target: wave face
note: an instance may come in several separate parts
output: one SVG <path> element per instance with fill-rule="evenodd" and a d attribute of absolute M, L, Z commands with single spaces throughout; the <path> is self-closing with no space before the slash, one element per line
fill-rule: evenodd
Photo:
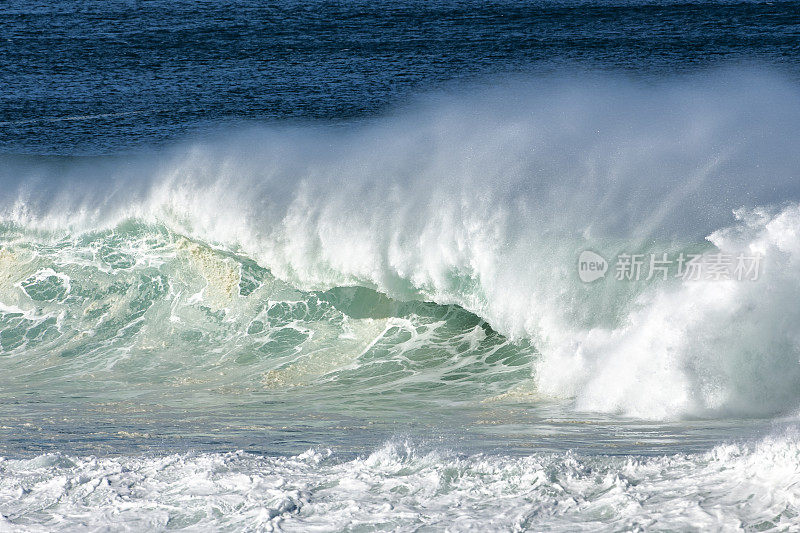
<path fill-rule="evenodd" d="M 800 455 L 796 438 L 771 437 L 752 445 L 721 445 L 706 453 L 645 458 L 538 454 L 526 457 L 459 456 L 445 452 L 424 453 L 407 443 L 392 441 L 367 456 L 345 461 L 325 450 L 313 450 L 288 458 L 259 457 L 248 454 L 177 454 L 163 457 L 79 458 L 52 453 L 28 460 L 0 460 L 0 524 L 22 531 L 45 531 L 69 521 L 93 529 L 112 529 L 122 522 L 136 529 L 211 529 L 229 531 L 248 529 L 290 531 L 360 529 L 379 531 L 413 531 L 421 528 L 496 531 L 546 530 L 551 531 L 612 531 L 657 528 L 668 530 L 733 530 L 786 531 L 796 524 Z"/>
<path fill-rule="evenodd" d="M 240 393 L 256 391 L 279 393 L 308 388 L 315 395 L 362 404 L 375 394 L 468 397 L 477 393 L 500 394 L 528 376 L 534 350 L 524 343 L 511 343 L 476 316 L 459 307 L 420 302 L 399 302 L 364 287 L 338 287 L 325 291 L 301 291 L 279 280 L 252 260 L 178 235 L 164 227 L 128 222 L 109 230 L 59 238 L 5 228 L 6 245 L 0 256 L 0 272 L 5 282 L 0 293 L 0 343 L 8 389 L 22 393 L 33 385 L 42 390 L 72 382 L 82 383 L 80 392 L 114 400 L 121 382 L 139 391 L 166 389 L 164 396 L 191 395 L 209 389 Z M 354 399 L 348 391 L 354 387 L 362 394 Z"/>
<path fill-rule="evenodd" d="M 105 159 L 25 158 L 4 156 L 0 179 L 2 317 L 3 364 L 46 380 L 68 373 L 123 369 L 131 380 L 162 368 L 214 368 L 222 361 L 240 362 L 224 379 L 255 379 L 247 361 L 259 361 L 259 383 L 316 382 L 355 384 L 389 375 L 429 376 L 407 384 L 464 382 L 468 394 L 497 395 L 530 377 L 538 394 L 570 398 L 577 409 L 653 418 L 769 414 L 794 411 L 800 402 L 797 295 L 800 291 L 800 184 L 800 92 L 777 74 L 740 70 L 649 83 L 606 77 L 511 79 L 496 88 L 430 96 L 397 115 L 358 125 L 255 127 L 168 150 Z M 699 248 L 705 253 L 760 253 L 764 275 L 752 282 L 689 281 L 580 283 L 575 268 L 578 255 L 588 247 L 610 257 L 623 252 L 677 252 Z M 377 350 L 384 366 L 370 366 Z"/>

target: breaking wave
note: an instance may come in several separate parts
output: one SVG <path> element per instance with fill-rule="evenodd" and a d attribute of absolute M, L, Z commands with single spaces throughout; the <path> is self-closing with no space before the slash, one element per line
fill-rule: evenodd
<path fill-rule="evenodd" d="M 788 413 L 800 408 L 800 263 L 800 90 L 778 74 L 739 70 L 657 82 L 604 77 L 508 79 L 497 87 L 429 96 L 395 115 L 355 125 L 265 126 L 238 130 L 178 147 L 125 156 L 90 158 L 4 156 L 1 169 L 0 346 L 14 372 L 56 381 L 60 373 L 119 371 L 135 382 L 160 368 L 192 367 L 192 379 L 209 379 L 202 371 L 231 363 L 225 381 L 249 380 L 253 387 L 333 383 L 447 394 L 450 389 L 489 398 L 524 384 L 537 394 L 570 399 L 578 410 L 612 412 L 647 418 Z M 586 248 L 610 257 L 623 252 L 757 253 L 763 260 L 763 274 L 757 281 L 617 281 L 612 276 L 588 285 L 577 279 L 576 260 Z"/>

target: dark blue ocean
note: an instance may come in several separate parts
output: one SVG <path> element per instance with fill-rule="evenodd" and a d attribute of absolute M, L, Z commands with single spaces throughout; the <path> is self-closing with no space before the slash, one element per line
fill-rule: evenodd
<path fill-rule="evenodd" d="M 500 75 L 589 70 L 620 72 L 635 76 L 658 76 L 702 70 L 713 66 L 758 62 L 797 73 L 800 60 L 800 4 L 794 2 L 545 1 L 541 2 L 426 1 L 266 2 L 244 1 L 4 1 L 0 12 L 0 125 L 0 149 L 4 153 L 61 154 L 67 155 L 109 153 L 162 144 L 225 122 L 345 121 L 380 115 L 423 93 L 466 83 L 494 84 Z"/>

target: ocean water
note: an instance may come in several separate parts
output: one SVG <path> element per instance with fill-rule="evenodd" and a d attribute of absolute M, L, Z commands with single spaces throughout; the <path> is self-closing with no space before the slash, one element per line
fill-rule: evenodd
<path fill-rule="evenodd" d="M 7 0 L 0 13 L 0 531 L 793 531 L 800 528 L 800 42 L 800 2 L 539 1 L 461 2 L 46 1 Z M 689 258 L 705 270 L 689 276 Z M 635 257 L 642 272 L 623 268 Z M 583 271 L 586 256 L 598 268 Z"/>

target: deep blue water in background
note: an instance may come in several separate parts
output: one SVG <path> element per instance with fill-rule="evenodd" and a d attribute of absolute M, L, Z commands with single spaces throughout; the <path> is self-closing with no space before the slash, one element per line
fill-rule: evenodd
<path fill-rule="evenodd" d="M 466 80 L 490 83 L 495 74 L 583 69 L 624 71 L 657 76 L 720 63 L 757 61 L 795 72 L 800 64 L 800 2 L 703 2 L 403 1 L 293 2 L 217 1 L 3 1 L 0 7 L 0 153 L 71 154 L 110 153 L 164 142 L 221 122 L 253 119 L 261 121 L 351 119 L 379 114 L 413 95 Z"/>

